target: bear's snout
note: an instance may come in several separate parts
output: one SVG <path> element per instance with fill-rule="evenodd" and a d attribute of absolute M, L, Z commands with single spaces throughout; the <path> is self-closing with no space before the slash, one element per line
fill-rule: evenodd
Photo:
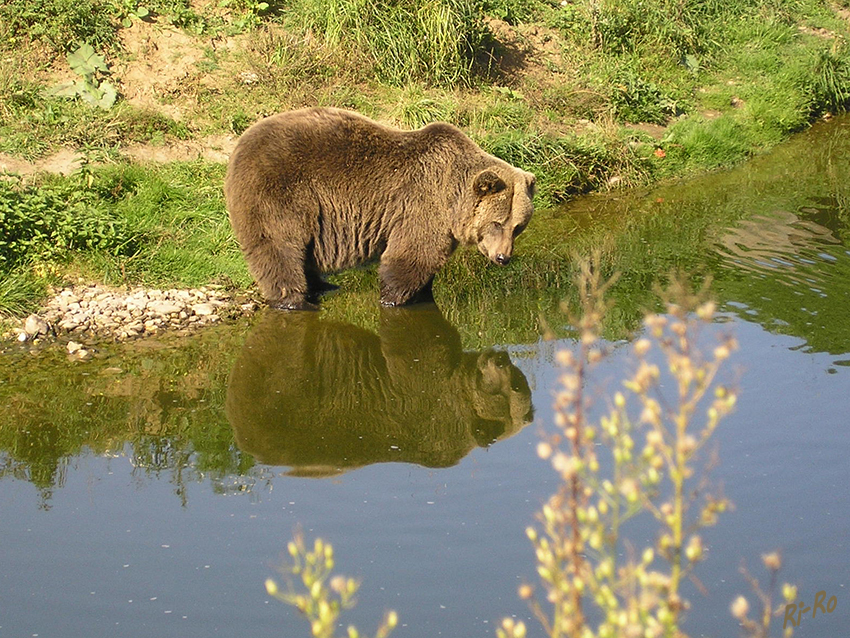
<path fill-rule="evenodd" d="M 501 266 L 505 266 L 509 264 L 511 257 L 503 253 L 500 253 L 495 256 L 494 260 L 497 264 Z"/>

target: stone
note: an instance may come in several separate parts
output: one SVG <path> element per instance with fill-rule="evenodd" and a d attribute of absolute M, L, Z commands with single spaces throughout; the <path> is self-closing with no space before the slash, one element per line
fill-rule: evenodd
<path fill-rule="evenodd" d="M 192 309 L 195 315 L 202 316 L 207 316 L 211 315 L 215 312 L 215 308 L 212 304 L 208 303 L 201 303 L 192 305 Z"/>
<path fill-rule="evenodd" d="M 87 334 L 109 339 L 122 340 L 165 331 L 177 334 L 187 334 L 204 326 L 254 312 L 258 309 L 257 303 L 248 295 L 232 295 L 214 286 L 193 289 L 149 290 L 141 288 L 121 291 L 82 283 L 62 290 L 52 290 L 53 295 L 39 315 L 32 315 L 22 322 L 22 327 L 3 335 L 4 339 L 34 340 L 44 335 L 55 334 L 57 330 L 67 334 Z M 79 351 L 86 348 L 71 345 L 69 352 L 75 360 L 80 359 Z M 81 358 L 92 356 L 90 351 Z"/>
<path fill-rule="evenodd" d="M 148 304 L 148 310 L 160 315 L 167 315 L 178 312 L 183 309 L 183 305 L 167 301 L 157 301 Z"/>
<path fill-rule="evenodd" d="M 34 337 L 48 334 L 50 329 L 48 323 L 38 315 L 32 314 L 25 319 L 24 328 L 27 335 Z"/>

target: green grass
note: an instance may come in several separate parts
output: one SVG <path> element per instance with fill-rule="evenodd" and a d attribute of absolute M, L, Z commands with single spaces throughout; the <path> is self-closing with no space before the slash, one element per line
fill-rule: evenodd
<path fill-rule="evenodd" d="M 32 306 L 26 302 L 44 293 L 49 284 L 56 284 L 80 276 L 113 285 L 196 286 L 210 282 L 248 286 L 251 280 L 227 219 L 222 190 L 224 167 L 216 164 L 193 162 L 151 167 L 123 163 L 84 170 L 68 177 L 46 176 L 33 182 L 0 180 L 0 220 L 11 221 L 15 231 L 0 243 L 0 314 L 18 314 Z"/>
<path fill-rule="evenodd" d="M 127 219 L 144 247 L 121 264 L 122 277 L 145 284 L 194 286 L 211 281 L 232 281 L 245 286 L 250 280 L 236 241 L 232 234 L 225 210 L 222 189 L 225 167 L 215 164 L 192 162 L 149 167 L 129 165 L 109 167 L 97 175 L 105 187 L 119 190 L 120 194 L 113 203 L 116 216 Z M 102 259 L 91 263 L 105 267 Z"/>
<path fill-rule="evenodd" d="M 424 81 L 444 85 L 471 82 L 476 57 L 483 49 L 485 32 L 481 7 L 474 0 L 404 0 L 393 2 L 382 0 L 294 0 L 289 10 L 294 28 L 315 33 L 329 48 L 346 47 L 350 56 L 368 68 L 379 81 L 402 86 L 412 81 Z"/>

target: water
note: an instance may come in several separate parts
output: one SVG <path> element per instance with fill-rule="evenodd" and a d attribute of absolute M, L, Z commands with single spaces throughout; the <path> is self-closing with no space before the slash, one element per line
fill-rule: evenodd
<path fill-rule="evenodd" d="M 564 334 L 554 303 L 569 290 L 504 293 L 497 311 L 483 316 L 472 301 L 379 312 L 371 293 L 362 303 L 343 292 L 328 300 L 324 313 L 306 316 L 265 314 L 253 322 L 213 328 L 189 341 L 168 339 L 100 352 L 93 362 L 70 364 L 56 348 L 33 354 L 5 352 L 0 376 L 0 637 L 309 635 L 307 625 L 293 610 L 267 597 L 262 583 L 276 572 L 295 529 L 334 543 L 338 571 L 362 579 L 358 606 L 343 619 L 371 632 L 387 608 L 399 611 L 398 637 L 491 636 L 505 614 L 525 619 L 534 636 L 542 635 L 515 591 L 521 582 L 535 582 L 534 556 L 523 531 L 556 484 L 551 469 L 534 454 L 540 430 L 552 421 L 551 400 L 558 383 L 553 353 L 574 343 L 538 339 L 540 315 L 557 334 Z M 761 577 L 760 554 L 779 548 L 784 558 L 783 578 L 796 583 L 807 605 L 822 590 L 838 598 L 834 613 L 804 618 L 795 636 L 843 636 L 850 616 L 847 575 L 850 571 L 850 438 L 847 431 L 850 408 L 850 120 L 825 124 L 739 169 L 643 193 L 587 198 L 538 220 L 552 232 L 606 236 L 613 264 L 624 272 L 605 334 L 616 348 L 598 376 L 610 389 L 629 367 L 627 341 L 634 336 L 640 307 L 653 305 L 652 280 L 675 266 L 710 275 L 722 315 L 703 340 L 732 329 L 742 346 L 727 366 L 726 380 L 739 378 L 740 404 L 715 435 L 721 462 L 710 475 L 736 507 L 705 534 L 709 557 L 696 572 L 706 593 L 690 588 L 686 628 L 692 635 L 733 636 L 740 633 L 728 610 L 735 595 L 750 592 L 738 570 L 742 561 Z M 646 542 L 649 527 L 637 520 L 631 537 Z"/>

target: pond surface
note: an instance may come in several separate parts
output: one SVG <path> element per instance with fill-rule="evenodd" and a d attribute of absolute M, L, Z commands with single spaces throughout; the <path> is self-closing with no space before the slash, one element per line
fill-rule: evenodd
<path fill-rule="evenodd" d="M 212 328 L 198 337 L 145 342 L 101 352 L 89 363 L 69 363 L 58 347 L 32 354 L 8 351 L 0 359 L 0 636 L 80 637 L 310 635 L 297 612 L 267 597 L 263 583 L 284 560 L 285 548 L 296 528 L 334 543 L 338 571 L 362 579 L 358 606 L 343 619 L 371 633 L 386 609 L 398 610 L 400 638 L 494 636 L 497 623 L 506 615 L 529 619 L 516 586 L 536 580 L 533 553 L 523 531 L 557 484 L 551 468 L 534 454 L 541 428 L 550 428 L 557 377 L 554 353 L 575 344 L 568 336 L 550 342 L 534 336 L 546 327 L 567 335 L 555 308 L 567 290 L 501 291 L 498 313 L 467 300 L 409 309 L 378 311 L 374 290 L 359 305 L 341 291 L 316 315 L 264 313 L 250 322 Z M 715 434 L 720 460 L 711 477 L 736 506 L 705 534 L 709 556 L 696 572 L 706 591 L 691 590 L 686 628 L 693 636 L 738 636 L 728 605 L 749 587 L 738 571 L 742 560 L 761 577 L 760 554 L 779 548 L 784 558 L 783 578 L 796 583 L 807 605 L 819 590 L 838 598 L 834 613 L 805 618 L 795 636 L 845 636 L 850 620 L 850 188 L 850 119 L 835 119 L 738 169 L 641 193 L 588 197 L 540 218 L 523 237 L 530 248 L 560 233 L 568 244 L 576 233 L 597 233 L 623 276 L 612 294 L 615 304 L 606 333 L 615 348 L 598 373 L 609 389 L 631 369 L 627 341 L 637 334 L 639 308 L 653 306 L 652 281 L 676 266 L 711 276 L 721 314 L 704 339 L 732 329 L 741 344 L 725 373 L 741 387 L 738 407 Z M 526 620 L 533 636 L 543 635 L 533 620 Z M 638 520 L 633 531 L 639 541 L 645 530 Z"/>

